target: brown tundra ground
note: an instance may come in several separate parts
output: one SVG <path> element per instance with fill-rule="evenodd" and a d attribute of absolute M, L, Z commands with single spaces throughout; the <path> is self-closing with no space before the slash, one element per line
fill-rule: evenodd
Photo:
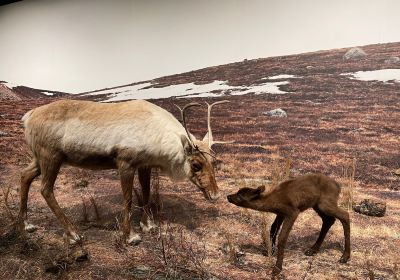
<path fill-rule="evenodd" d="M 311 172 L 321 172 L 339 180 L 343 185 L 341 204 L 347 209 L 350 189 L 355 203 L 367 197 L 387 202 L 387 214 L 380 218 L 364 216 L 350 210 L 352 255 L 348 264 L 338 264 L 344 244 L 342 225 L 337 221 L 327 236 L 318 255 L 306 257 L 303 252 L 316 241 L 322 220 L 312 211 L 306 211 L 299 216 L 289 237 L 285 253 L 282 278 L 291 279 L 399 279 L 400 267 L 400 177 L 394 173 L 400 166 L 400 113 L 399 102 L 400 82 L 360 81 L 339 75 L 354 71 L 387 68 L 400 68 L 400 64 L 388 65 L 383 62 L 387 57 L 400 54 L 400 43 L 366 46 L 367 58 L 357 61 L 343 61 L 343 49 L 302 55 L 263 59 L 225 65 L 157 79 L 161 86 L 188 82 L 207 83 L 214 80 L 228 80 L 231 85 L 255 84 L 267 75 L 290 74 L 299 76 L 280 88 L 291 93 L 280 95 L 263 94 L 259 95 L 225 96 L 232 102 L 220 106 L 213 114 L 212 123 L 215 138 L 219 140 L 235 140 L 233 144 L 215 146 L 220 164 L 215 174 L 223 197 L 216 203 L 208 203 L 194 185 L 187 182 L 175 183 L 162 176 L 155 176 L 153 191 L 154 214 L 160 222 L 160 230 L 143 235 L 143 242 L 136 247 L 124 246 L 118 240 L 118 221 L 120 217 L 122 197 L 117 173 L 113 171 L 83 171 L 70 167 L 63 168 L 56 182 L 56 196 L 61 206 L 79 227 L 85 238 L 85 246 L 89 253 L 89 261 L 72 262 L 62 237 L 62 229 L 40 194 L 40 180 L 33 181 L 29 199 L 29 221 L 40 227 L 37 231 L 19 239 L 5 235 L 17 214 L 19 202 L 19 171 L 30 162 L 20 120 L 25 111 L 55 100 L 50 98 L 0 101 L 0 131 L 5 133 L 0 138 L 0 275 L 1 279 L 259 279 L 268 279 L 275 259 L 269 256 L 262 237 L 263 228 L 272 224 L 275 215 L 240 209 L 226 202 L 226 195 L 237 191 L 240 187 L 264 184 L 273 185 L 288 170 L 287 163 L 290 159 L 290 177 Z M 189 127 L 198 138 L 206 132 L 206 108 L 190 110 Z M 169 98 L 152 101 L 178 116 L 174 103 L 182 105 L 191 100 Z M 270 118 L 261 113 L 274 108 L 282 108 L 288 112 L 288 118 Z M 140 209 L 136 207 L 132 217 L 138 229 Z M 219 100 L 223 98 L 205 99 L 196 98 L 198 102 Z M 355 176 L 350 174 L 355 163 Z"/>

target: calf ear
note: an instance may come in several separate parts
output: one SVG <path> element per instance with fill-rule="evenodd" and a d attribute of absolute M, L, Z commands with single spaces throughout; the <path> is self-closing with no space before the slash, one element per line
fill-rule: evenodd
<path fill-rule="evenodd" d="M 193 154 L 193 149 L 194 149 L 187 137 L 185 135 L 181 135 L 181 141 L 184 151 L 185 155 L 188 156 Z"/>
<path fill-rule="evenodd" d="M 254 200 L 260 198 L 261 193 L 264 192 L 265 188 L 265 186 L 259 186 L 258 188 L 253 190 L 251 195 L 250 196 L 250 200 Z"/>
<path fill-rule="evenodd" d="M 261 187 L 260 185 L 257 189 L 257 194 L 260 194 L 264 192 L 265 191 L 265 187 L 263 184 Z"/>

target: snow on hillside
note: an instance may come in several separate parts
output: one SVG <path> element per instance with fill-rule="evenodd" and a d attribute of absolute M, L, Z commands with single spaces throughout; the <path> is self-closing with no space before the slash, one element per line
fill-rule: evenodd
<path fill-rule="evenodd" d="M 341 75 L 349 75 L 352 77 L 351 78 L 363 81 L 379 81 L 386 82 L 394 80 L 394 81 L 399 82 L 400 82 L 400 69 L 379 69 L 381 70 L 364 71 L 360 71 L 352 73 L 345 73 Z"/>
<path fill-rule="evenodd" d="M 268 77 L 264 77 L 263 79 L 271 79 L 269 80 L 281 79 L 296 78 L 296 76 L 289 74 L 279 74 L 281 75 L 277 75 Z"/>
<path fill-rule="evenodd" d="M 166 98 L 174 96 L 179 98 L 188 97 L 214 97 L 221 96 L 227 93 L 234 95 L 241 95 L 249 93 L 262 94 L 262 93 L 279 94 L 287 93 L 279 89 L 279 85 L 284 85 L 290 83 L 286 81 L 276 82 L 269 82 L 248 87 L 244 86 L 237 86 L 239 87 L 229 86 L 225 81 L 214 81 L 214 82 L 206 84 L 197 85 L 193 83 L 179 84 L 160 88 L 154 87 L 149 87 L 149 83 L 120 88 L 118 92 L 108 90 L 104 92 L 97 92 L 97 94 L 113 93 L 105 102 L 109 102 L 136 99 L 153 99 Z"/>
<path fill-rule="evenodd" d="M 103 102 L 110 102 L 137 99 L 155 99 L 173 97 L 183 98 L 186 97 L 217 97 L 225 94 L 236 95 L 242 95 L 250 93 L 259 94 L 263 94 L 267 93 L 272 94 L 283 94 L 288 93 L 280 89 L 280 85 L 285 85 L 289 83 L 288 81 L 270 81 L 250 86 L 231 86 L 225 81 L 217 81 L 205 84 L 186 83 L 173 85 L 162 87 L 157 87 L 157 84 L 153 84 L 148 82 L 144 83 L 103 90 L 89 93 L 85 96 L 104 95 L 104 94 L 109 96 Z M 278 75 L 271 77 L 266 77 L 266 79 L 273 79 L 292 78 L 295 76 L 289 75 Z"/>

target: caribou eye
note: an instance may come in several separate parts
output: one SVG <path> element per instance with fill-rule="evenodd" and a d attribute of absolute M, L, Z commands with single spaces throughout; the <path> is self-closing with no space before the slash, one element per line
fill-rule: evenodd
<path fill-rule="evenodd" d="M 194 162 L 196 163 L 192 163 L 192 170 L 195 172 L 197 172 L 201 170 L 202 169 L 202 165 L 200 163 Z"/>

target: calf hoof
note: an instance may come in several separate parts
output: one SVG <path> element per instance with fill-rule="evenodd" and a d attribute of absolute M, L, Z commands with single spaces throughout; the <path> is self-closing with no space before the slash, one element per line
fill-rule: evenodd
<path fill-rule="evenodd" d="M 129 237 L 126 239 L 126 243 L 130 245 L 134 245 L 133 246 L 140 244 L 142 240 L 140 235 L 135 233 L 130 233 Z"/>
<path fill-rule="evenodd" d="M 318 251 L 314 249 L 310 248 L 311 249 L 307 249 L 305 252 L 306 257 L 307 256 L 311 256 L 315 255 Z"/>
<path fill-rule="evenodd" d="M 272 270 L 272 275 L 273 277 L 279 275 L 281 273 L 282 269 L 276 266 L 274 266 Z"/>
<path fill-rule="evenodd" d="M 344 255 L 340 258 L 339 262 L 342 263 L 347 263 L 350 257 L 351 256 Z"/>
<path fill-rule="evenodd" d="M 276 256 L 277 252 L 277 250 L 276 246 L 272 246 L 271 251 L 271 256 Z"/>
<path fill-rule="evenodd" d="M 140 222 L 140 226 L 143 232 L 146 233 L 147 233 L 158 228 L 158 226 L 153 222 L 155 221 L 149 220 L 148 219 L 147 223 Z"/>

